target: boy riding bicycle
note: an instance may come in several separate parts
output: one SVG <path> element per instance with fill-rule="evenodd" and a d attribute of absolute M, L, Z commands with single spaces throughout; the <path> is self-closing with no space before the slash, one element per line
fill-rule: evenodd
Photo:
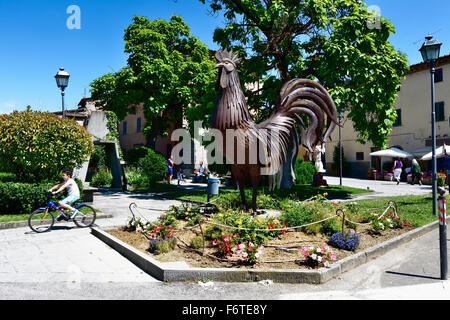
<path fill-rule="evenodd" d="M 65 168 L 62 172 L 62 177 L 64 181 L 60 184 L 56 185 L 49 190 L 52 194 L 57 194 L 67 188 L 68 196 L 59 202 L 58 205 L 63 208 L 68 210 L 72 213 L 69 219 L 63 212 L 55 219 L 58 221 L 64 220 L 68 220 L 76 215 L 79 211 L 69 205 L 80 199 L 80 192 L 77 184 L 72 178 L 72 171 Z"/>

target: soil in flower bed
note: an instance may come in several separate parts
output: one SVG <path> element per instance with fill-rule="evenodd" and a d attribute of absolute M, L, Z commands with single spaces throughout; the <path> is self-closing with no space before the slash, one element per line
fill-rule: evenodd
<path fill-rule="evenodd" d="M 205 245 L 205 255 L 203 256 L 198 252 L 194 252 L 179 247 L 168 253 L 154 255 L 148 251 L 149 241 L 141 232 L 131 231 L 126 231 L 124 227 L 108 231 L 108 233 L 124 242 L 162 262 L 181 261 L 185 261 L 190 267 L 216 268 L 223 267 L 265 269 L 307 269 L 301 249 L 302 247 L 319 246 L 323 246 L 328 245 L 336 256 L 338 261 L 351 255 L 365 250 L 412 230 L 412 228 L 394 229 L 390 229 L 379 234 L 373 234 L 371 225 L 364 226 L 358 226 L 357 232 L 360 237 L 360 244 L 357 250 L 352 252 L 335 248 L 327 244 L 329 237 L 319 233 L 315 235 L 302 232 L 288 232 L 270 240 L 265 244 L 263 254 L 259 257 L 254 265 L 248 265 L 239 260 L 236 256 L 228 257 L 225 262 L 213 258 L 207 255 L 215 256 L 216 249 L 211 245 L 211 241 L 206 240 Z M 189 245 L 194 237 L 201 235 L 199 227 L 194 228 L 194 229 L 176 232 L 174 236 L 181 240 L 177 242 L 184 247 L 183 242 Z M 185 223 L 182 221 L 177 229 L 180 230 L 184 227 Z M 202 247 L 196 250 L 202 251 Z"/>

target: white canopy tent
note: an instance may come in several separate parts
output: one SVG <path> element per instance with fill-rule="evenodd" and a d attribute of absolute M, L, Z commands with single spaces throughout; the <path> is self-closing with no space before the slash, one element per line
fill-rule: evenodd
<path fill-rule="evenodd" d="M 430 147 L 424 147 L 413 151 L 412 153 L 414 157 L 416 157 L 420 158 L 427 154 L 428 153 L 432 151 L 432 148 Z"/>
<path fill-rule="evenodd" d="M 370 153 L 370 156 L 385 157 L 389 157 L 394 158 L 398 157 L 403 158 L 408 158 L 413 157 L 413 155 L 407 152 L 394 147 L 392 147 L 392 148 L 384 150 L 382 150 Z"/>
<path fill-rule="evenodd" d="M 441 158 L 445 157 L 450 156 L 450 146 L 446 146 L 445 143 L 443 146 L 436 149 L 436 158 Z M 428 153 L 421 158 L 421 160 L 431 160 L 432 158 L 432 152 L 431 152 L 429 153 Z"/>

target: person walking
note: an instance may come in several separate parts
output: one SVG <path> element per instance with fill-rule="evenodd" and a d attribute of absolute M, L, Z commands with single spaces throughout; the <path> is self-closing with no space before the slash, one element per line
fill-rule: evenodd
<path fill-rule="evenodd" d="M 398 180 L 397 181 L 397 185 L 401 184 L 400 183 L 401 176 L 402 172 L 402 169 L 403 165 L 399 157 L 397 157 L 394 163 L 394 165 L 392 169 L 394 173 L 394 179 Z"/>
<path fill-rule="evenodd" d="M 174 172 L 173 172 L 174 170 L 174 164 L 173 159 L 171 154 L 168 160 L 168 181 L 170 185 Z"/>
<path fill-rule="evenodd" d="M 412 179 L 412 183 L 410 184 L 414 185 L 416 180 L 416 178 L 420 186 L 422 185 L 422 172 L 419 164 L 415 158 L 414 160 L 413 158 L 411 167 Z"/>

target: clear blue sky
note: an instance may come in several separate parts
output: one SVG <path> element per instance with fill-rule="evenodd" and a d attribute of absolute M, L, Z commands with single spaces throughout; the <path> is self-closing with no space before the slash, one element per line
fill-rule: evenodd
<path fill-rule="evenodd" d="M 197 0 L 70 0 L 0 0 L 0 41 L 2 45 L 0 51 L 0 113 L 5 113 L 15 110 L 24 110 L 26 105 L 31 105 L 34 110 L 56 111 L 61 109 L 61 97 L 54 78 L 59 68 L 64 67 L 71 75 L 69 86 L 66 91 L 66 108 L 75 108 L 85 92 L 89 97 L 89 83 L 96 78 L 112 71 L 117 71 L 126 65 L 127 57 L 124 53 L 123 31 L 131 23 L 132 15 L 143 15 L 152 19 L 169 19 L 172 14 L 181 15 L 191 28 L 191 33 L 196 36 L 211 49 L 218 49 L 217 45 L 212 41 L 212 35 L 216 26 L 222 26 L 224 21 L 222 17 L 211 17 L 208 13 L 208 7 Z M 391 43 L 409 57 L 410 64 L 419 63 L 421 59 L 418 51 L 426 34 L 431 33 L 443 43 L 442 54 L 450 54 L 450 2 L 443 0 L 420 1 L 416 0 L 367 0 L 368 5 L 375 5 L 380 8 L 382 16 L 392 21 L 396 29 L 396 34 L 391 37 Z M 65 12 L 70 5 L 78 5 L 81 10 L 81 30 L 68 30 L 66 22 L 71 15 Z"/>

